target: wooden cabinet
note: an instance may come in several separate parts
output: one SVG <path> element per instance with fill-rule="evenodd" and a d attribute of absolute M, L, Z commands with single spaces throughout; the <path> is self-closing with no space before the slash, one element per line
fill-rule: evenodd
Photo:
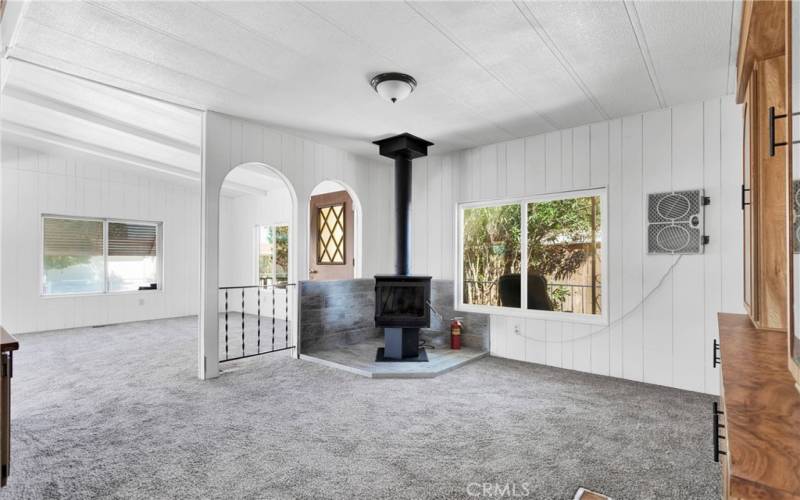
<path fill-rule="evenodd" d="M 4 328 L 0 325 L 0 487 L 5 486 L 10 472 L 11 446 L 10 415 L 11 393 L 10 383 L 13 372 L 13 352 L 19 348 L 19 344 L 15 338 L 7 333 Z"/>
<path fill-rule="evenodd" d="M 740 45 L 739 62 L 748 66 L 740 69 L 739 89 L 737 95 L 744 106 L 742 203 L 744 231 L 744 304 L 755 326 L 764 329 L 786 330 L 788 321 L 787 303 L 788 260 L 786 256 L 787 228 L 786 224 L 787 202 L 786 181 L 788 169 L 785 147 L 773 148 L 770 143 L 786 141 L 788 119 L 770 120 L 770 109 L 777 115 L 785 114 L 787 107 L 787 88 L 786 63 L 783 22 L 785 18 L 785 2 L 747 2 L 744 7 Z M 770 131 L 770 121 L 774 123 L 774 135 Z"/>
<path fill-rule="evenodd" d="M 721 456 L 724 499 L 800 499 L 800 395 L 794 386 L 794 380 L 785 366 L 786 341 L 784 332 L 756 329 L 746 315 L 719 314 L 720 350 L 722 365 L 720 408 L 720 448 L 726 454 Z"/>

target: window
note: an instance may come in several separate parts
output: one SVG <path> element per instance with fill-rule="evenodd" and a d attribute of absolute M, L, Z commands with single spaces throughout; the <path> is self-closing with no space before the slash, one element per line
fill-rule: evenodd
<path fill-rule="evenodd" d="M 289 229 L 288 225 L 261 225 L 256 227 L 257 237 L 258 273 L 258 283 L 263 286 L 276 285 L 285 285 L 288 281 Z"/>
<path fill-rule="evenodd" d="M 331 206 L 319 208 L 317 218 L 318 222 L 317 227 L 318 231 L 317 258 L 317 263 L 325 265 L 345 265 L 345 204 L 336 204 Z"/>
<path fill-rule="evenodd" d="M 42 216 L 43 242 L 42 295 L 51 295 L 118 292 L 158 289 L 160 278 L 160 238 L 161 224 L 157 223 L 49 216 Z"/>
<path fill-rule="evenodd" d="M 460 309 L 484 311 L 495 310 L 553 319 L 569 315 L 573 320 L 600 323 L 606 321 L 604 281 L 605 247 L 603 243 L 605 190 L 593 190 L 542 196 L 509 202 L 465 204 L 460 207 L 459 237 L 460 241 L 459 277 Z"/>

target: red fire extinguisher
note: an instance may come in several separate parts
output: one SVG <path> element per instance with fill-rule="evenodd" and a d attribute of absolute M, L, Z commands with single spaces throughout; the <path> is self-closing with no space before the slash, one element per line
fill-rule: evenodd
<path fill-rule="evenodd" d="M 452 321 L 450 325 L 451 333 L 451 349 L 455 350 L 459 350 L 461 347 L 461 341 L 462 325 L 460 317 L 455 317 Z"/>

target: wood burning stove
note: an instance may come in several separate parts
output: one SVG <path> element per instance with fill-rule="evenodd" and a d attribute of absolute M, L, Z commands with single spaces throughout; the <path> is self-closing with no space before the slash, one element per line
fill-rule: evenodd
<path fill-rule="evenodd" d="M 384 328 L 385 347 L 378 350 L 377 360 L 404 360 L 427 361 L 424 350 L 419 350 L 419 329 L 430 327 L 430 285 L 431 277 L 410 276 L 411 237 L 410 218 L 412 167 L 412 159 L 427 156 L 427 148 L 434 143 L 406 133 L 375 142 L 381 155 L 393 159 L 395 164 L 396 275 L 376 275 L 376 300 L 375 325 Z"/>
<path fill-rule="evenodd" d="M 431 277 L 416 276 L 380 275 L 375 277 L 376 282 L 375 291 L 375 324 L 384 328 L 384 348 L 379 350 L 376 359 L 380 361 L 428 361 L 425 352 L 419 350 L 419 338 L 420 328 L 430 327 L 430 293 Z"/>
<path fill-rule="evenodd" d="M 375 289 L 375 325 L 379 327 L 426 328 L 430 326 L 430 296 L 431 276 L 413 276 L 379 275 L 374 277 L 376 282 Z"/>

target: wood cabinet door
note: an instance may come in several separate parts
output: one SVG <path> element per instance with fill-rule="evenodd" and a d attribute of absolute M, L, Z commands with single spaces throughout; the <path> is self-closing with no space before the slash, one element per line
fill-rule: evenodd
<path fill-rule="evenodd" d="M 751 149 L 752 141 L 752 109 L 749 91 L 744 105 L 743 150 L 743 180 L 742 191 L 743 229 L 743 252 L 744 306 L 755 322 L 758 309 L 754 306 L 753 267 L 754 252 L 753 239 L 752 188 L 752 176 L 751 167 L 753 158 Z"/>

